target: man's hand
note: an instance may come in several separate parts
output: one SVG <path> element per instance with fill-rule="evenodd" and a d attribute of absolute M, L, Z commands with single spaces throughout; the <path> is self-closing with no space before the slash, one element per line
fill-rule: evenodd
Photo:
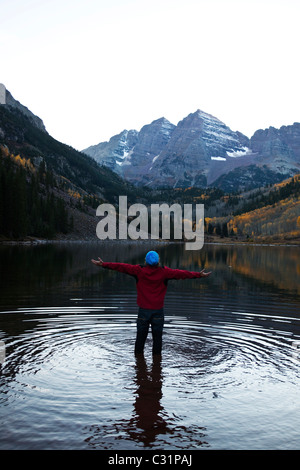
<path fill-rule="evenodd" d="M 212 273 L 210 272 L 205 272 L 204 268 L 201 272 L 200 270 L 201 276 L 202 277 L 207 277 Z"/>
<path fill-rule="evenodd" d="M 97 265 L 98 266 L 102 266 L 103 262 L 103 260 L 99 257 L 98 256 L 98 261 L 93 259 L 91 260 L 93 264 Z"/>

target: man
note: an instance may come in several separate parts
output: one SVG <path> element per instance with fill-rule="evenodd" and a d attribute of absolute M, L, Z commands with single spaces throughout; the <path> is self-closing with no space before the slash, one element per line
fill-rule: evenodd
<path fill-rule="evenodd" d="M 162 338 L 164 319 L 164 300 L 167 289 L 167 282 L 172 279 L 175 280 L 207 277 L 212 273 L 203 271 L 196 272 L 159 266 L 159 256 L 157 252 L 153 251 L 149 251 L 146 255 L 145 260 L 145 265 L 134 265 L 123 263 L 104 262 L 100 257 L 98 260 L 91 259 L 92 263 L 103 268 L 114 270 L 133 276 L 136 280 L 137 294 L 137 303 L 139 307 L 137 322 L 137 333 L 135 345 L 135 354 L 142 354 L 149 329 L 149 324 L 151 326 L 153 341 L 153 355 L 161 354 L 162 346 Z"/>

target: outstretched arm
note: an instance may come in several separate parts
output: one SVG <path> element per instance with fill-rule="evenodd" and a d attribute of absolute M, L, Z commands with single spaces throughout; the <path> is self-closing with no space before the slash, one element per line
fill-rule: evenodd
<path fill-rule="evenodd" d="M 140 269 L 140 265 L 133 265 L 125 263 L 105 262 L 99 257 L 98 256 L 98 260 L 91 259 L 92 263 L 98 266 L 116 271 L 134 276 L 138 273 Z"/>
<path fill-rule="evenodd" d="M 205 270 L 204 269 L 200 271 L 190 271 L 178 269 L 173 269 L 165 267 L 166 273 L 166 278 L 169 279 L 175 279 L 179 280 L 186 279 L 191 279 L 196 278 L 207 277 L 212 273 L 210 272 L 205 272 Z"/>
<path fill-rule="evenodd" d="M 205 269 L 204 269 L 200 271 L 201 277 L 207 277 L 211 274 L 211 270 L 210 272 L 205 272 Z"/>
<path fill-rule="evenodd" d="M 98 256 L 98 261 L 93 259 L 91 260 L 93 264 L 94 264 L 98 266 L 102 266 L 103 264 L 103 260 L 99 257 Z"/>

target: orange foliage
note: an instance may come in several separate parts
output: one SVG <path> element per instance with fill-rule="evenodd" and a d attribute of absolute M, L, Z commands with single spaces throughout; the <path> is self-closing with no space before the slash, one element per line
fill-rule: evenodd
<path fill-rule="evenodd" d="M 10 153 L 9 149 L 5 146 L 1 146 L 0 148 L 2 156 L 8 158 L 8 157 L 15 163 L 19 166 L 21 166 L 24 168 L 26 168 L 33 172 L 35 169 L 34 165 L 32 164 L 30 159 L 26 159 L 25 157 L 21 157 L 19 154 L 15 156 L 14 154 Z"/>
<path fill-rule="evenodd" d="M 255 237 L 266 236 L 275 236 L 282 237 L 287 235 L 295 237 L 300 237 L 300 198 L 288 198 L 275 204 L 251 211 L 231 218 L 228 223 L 228 230 L 238 235 Z"/>
<path fill-rule="evenodd" d="M 68 194 L 72 197 L 76 199 L 81 199 L 81 196 L 79 192 L 74 191 L 69 188 L 68 190 Z"/>

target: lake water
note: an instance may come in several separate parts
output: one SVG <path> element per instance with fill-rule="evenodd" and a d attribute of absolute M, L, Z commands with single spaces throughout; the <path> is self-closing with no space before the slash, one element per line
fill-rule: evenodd
<path fill-rule="evenodd" d="M 165 304 L 165 322 L 162 359 L 153 361 L 151 351 L 151 334 L 145 345 L 145 359 L 136 359 L 133 353 L 137 314 L 135 282 L 131 277 L 99 268 L 91 264 L 90 259 L 100 256 L 107 261 L 143 263 L 145 253 L 152 247 L 144 243 L 99 242 L 95 243 L 63 243 L 32 246 L 0 246 L 0 333 L 2 361 L 0 368 L 0 449 L 90 449 L 105 450 L 161 449 L 168 450 L 217 449 L 300 449 L 300 400 L 299 396 L 300 362 L 300 247 L 217 245 L 206 245 L 199 252 L 185 251 L 184 245 L 155 245 L 164 265 L 199 271 L 203 267 L 213 272 L 209 278 L 197 280 L 170 281 Z"/>

